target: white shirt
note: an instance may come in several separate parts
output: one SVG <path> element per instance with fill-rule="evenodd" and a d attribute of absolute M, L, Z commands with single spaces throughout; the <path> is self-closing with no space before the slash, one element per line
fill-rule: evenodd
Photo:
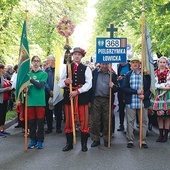
<path fill-rule="evenodd" d="M 17 78 L 17 74 L 18 73 L 14 72 L 11 78 L 12 88 L 16 89 L 16 84 Z"/>
<path fill-rule="evenodd" d="M 85 83 L 82 87 L 78 88 L 78 91 L 81 93 L 87 92 L 92 86 L 92 73 L 91 69 L 87 66 L 85 72 Z M 67 77 L 67 65 L 66 65 L 63 70 L 62 73 L 62 74 L 58 83 L 59 87 L 63 88 L 66 87 L 64 80 L 65 81 Z"/>

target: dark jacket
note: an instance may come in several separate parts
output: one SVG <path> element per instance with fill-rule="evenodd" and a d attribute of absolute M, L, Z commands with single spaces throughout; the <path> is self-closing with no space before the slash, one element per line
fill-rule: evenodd
<path fill-rule="evenodd" d="M 124 99 L 126 104 L 131 104 L 132 100 L 132 96 L 133 94 L 137 94 L 137 90 L 130 88 L 130 78 L 132 71 L 130 71 L 126 74 L 122 89 L 124 93 Z M 144 98 L 143 102 L 144 104 L 144 108 L 148 108 L 150 105 L 150 92 L 151 94 L 150 90 L 151 80 L 150 75 L 144 75 L 143 78 L 143 82 Z"/>
<path fill-rule="evenodd" d="M 121 73 L 122 67 L 125 67 L 120 64 L 118 64 L 117 73 L 118 76 L 121 76 L 120 71 Z M 131 69 L 130 67 L 131 67 L 129 63 L 127 63 L 127 64 L 129 68 L 129 72 Z"/>
<path fill-rule="evenodd" d="M 97 69 L 93 70 L 92 74 L 93 78 L 92 81 L 91 96 L 91 102 L 93 102 L 95 95 L 96 90 L 96 86 L 98 75 L 98 74 L 100 71 L 100 69 L 96 68 Z M 112 82 L 115 84 L 113 88 L 112 89 L 112 104 L 114 100 L 114 93 L 119 91 L 119 87 L 117 79 L 117 76 L 113 71 L 112 76 Z"/>
<path fill-rule="evenodd" d="M 48 75 L 47 81 L 45 85 L 45 89 L 47 95 L 48 93 L 49 95 L 50 91 L 53 91 L 54 83 L 54 79 L 55 69 L 50 67 L 45 70 L 45 71 Z"/>

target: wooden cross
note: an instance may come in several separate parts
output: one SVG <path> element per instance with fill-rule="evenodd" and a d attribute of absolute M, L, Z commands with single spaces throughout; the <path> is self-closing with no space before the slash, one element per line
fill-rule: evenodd
<path fill-rule="evenodd" d="M 109 29 L 108 27 L 106 30 L 108 32 L 110 32 L 110 38 L 113 38 L 114 36 L 114 32 L 117 32 L 119 30 L 116 28 L 114 28 L 114 24 L 111 24 Z"/>

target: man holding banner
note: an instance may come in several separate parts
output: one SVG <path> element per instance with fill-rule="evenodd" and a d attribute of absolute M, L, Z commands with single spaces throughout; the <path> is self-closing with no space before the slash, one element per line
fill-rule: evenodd
<path fill-rule="evenodd" d="M 133 129 L 136 116 L 136 110 L 137 112 L 139 117 L 140 112 L 141 100 L 143 101 L 142 110 L 142 115 L 143 113 L 142 120 L 142 147 L 144 148 L 148 148 L 147 144 L 146 143 L 147 120 L 148 116 L 148 108 L 150 105 L 150 98 L 149 100 L 150 92 L 150 86 L 151 82 L 150 75 L 144 75 L 142 79 L 141 72 L 141 65 L 140 61 L 138 57 L 134 57 L 130 60 L 131 68 L 132 70 L 127 73 L 124 80 L 122 90 L 123 88 L 124 94 L 124 98 L 126 106 L 126 112 L 127 126 L 126 135 L 128 142 L 127 144 L 127 148 L 131 148 L 134 146 L 134 142 L 135 138 L 134 139 Z M 141 90 L 141 82 L 143 82 L 143 87 Z"/>
<path fill-rule="evenodd" d="M 71 65 L 71 71 L 72 79 L 68 78 L 68 69 L 69 68 L 65 67 L 62 73 L 61 77 L 59 81 L 59 86 L 64 89 L 64 101 L 65 123 L 65 131 L 67 142 L 66 146 L 63 149 L 64 152 L 73 149 L 73 130 L 72 121 L 79 120 L 80 124 L 81 137 L 82 151 L 85 152 L 88 150 L 87 146 L 87 142 L 89 135 L 89 134 L 88 105 L 90 101 L 90 97 L 88 92 L 89 90 L 92 86 L 92 74 L 90 68 L 86 66 L 81 63 L 81 59 L 85 56 L 86 52 L 82 48 L 78 47 L 75 47 L 72 53 L 73 58 L 73 62 Z M 73 99 L 74 105 L 74 120 L 72 120 L 71 113 L 71 108 L 70 99 Z M 69 87 L 70 84 L 72 84 L 72 92 L 70 92 Z"/>
<path fill-rule="evenodd" d="M 110 95 L 109 91 L 111 87 L 112 91 L 111 96 L 112 96 L 111 101 L 112 105 L 114 101 L 114 93 L 118 91 L 119 89 L 117 78 L 117 75 L 113 72 L 110 73 L 109 68 L 109 64 L 107 63 L 102 63 L 101 62 L 99 70 L 97 67 L 93 72 L 92 75 L 93 75 L 92 86 L 92 94 L 91 99 L 92 97 L 91 108 L 91 135 L 93 142 L 91 145 L 91 147 L 95 147 L 99 145 L 100 145 L 100 133 L 102 130 L 102 134 L 104 139 L 104 146 L 107 147 L 108 147 L 108 140 L 109 125 L 108 127 L 109 121 L 109 107 L 113 107 L 111 106 L 109 106 L 109 99 Z M 110 80 L 110 74 L 112 75 L 111 79 L 111 83 Z"/>

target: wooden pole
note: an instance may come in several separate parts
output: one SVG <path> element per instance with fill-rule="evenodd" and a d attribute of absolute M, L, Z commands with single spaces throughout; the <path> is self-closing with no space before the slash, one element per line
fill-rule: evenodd
<path fill-rule="evenodd" d="M 110 88 L 109 97 L 109 118 L 108 127 L 109 125 L 108 130 L 108 146 L 110 149 L 110 141 L 111 143 L 110 139 L 111 135 L 110 136 L 111 126 L 111 121 L 112 107 L 112 88 Z M 112 24 L 111 23 L 110 28 L 107 28 L 106 31 L 109 32 L 110 32 L 110 38 L 113 38 L 114 34 L 114 31 L 118 31 L 118 29 L 113 27 L 115 26 Z M 112 81 L 112 63 L 109 64 L 110 70 L 110 84 Z"/>
<path fill-rule="evenodd" d="M 143 90 L 143 70 L 144 72 L 143 68 L 144 60 L 142 60 L 146 58 L 146 50 L 145 35 L 145 24 L 144 9 L 142 12 L 142 53 L 141 68 L 141 90 Z M 142 136 L 143 138 L 142 133 L 142 128 L 143 126 L 142 127 L 143 122 L 142 124 L 143 114 L 143 101 L 141 98 L 140 103 L 140 148 L 142 148 Z"/>
<path fill-rule="evenodd" d="M 73 100 L 71 97 L 70 101 L 71 107 L 71 115 L 72 121 L 73 135 L 73 143 L 76 144 L 76 137 L 75 128 L 74 113 Z M 69 58 L 71 56 L 68 56 L 67 62 L 68 70 L 68 79 L 69 77 L 72 81 L 72 75 L 71 66 L 70 61 L 71 63 L 71 58 Z M 69 88 L 71 94 L 72 91 L 72 84 L 69 84 Z M 69 43 L 68 37 L 66 37 L 66 45 L 70 44 Z"/>
<path fill-rule="evenodd" d="M 75 128 L 74 113 L 73 103 L 73 99 L 71 97 L 70 101 L 71 107 L 71 115 L 72 121 L 73 135 L 73 143 L 76 144 L 76 139 Z M 72 79 L 71 66 L 70 62 L 68 65 L 68 76 L 71 80 Z M 72 84 L 69 84 L 70 94 L 72 91 Z"/>
<path fill-rule="evenodd" d="M 111 136 L 110 131 L 111 133 L 111 121 L 112 107 L 112 88 L 110 88 L 110 90 L 109 95 L 110 93 L 109 98 L 109 115 L 108 130 L 108 148 L 110 148 L 110 144 L 111 140 L 110 138 Z M 112 65 L 110 62 L 109 66 L 110 64 L 110 82 L 112 82 Z"/>
<path fill-rule="evenodd" d="M 27 135 L 28 129 L 28 119 L 27 110 L 28 96 L 28 90 L 26 87 L 26 91 L 24 99 L 25 97 L 25 106 L 24 104 L 25 110 L 24 108 L 25 114 L 25 128 L 24 141 L 24 150 L 27 151 L 28 147 L 28 142 L 27 138 L 28 134 Z"/>
<path fill-rule="evenodd" d="M 25 110 L 24 108 L 25 114 L 25 126 L 24 141 L 24 151 L 27 151 L 28 149 L 28 116 L 27 112 L 28 98 L 28 89 L 26 86 L 26 93 L 24 94 L 25 96 L 24 95 L 25 101 L 25 106 L 24 104 Z M 26 11 L 25 9 L 26 15 L 26 33 L 28 29 L 28 11 L 27 6 L 28 8 L 27 2 L 26 0 Z"/>

